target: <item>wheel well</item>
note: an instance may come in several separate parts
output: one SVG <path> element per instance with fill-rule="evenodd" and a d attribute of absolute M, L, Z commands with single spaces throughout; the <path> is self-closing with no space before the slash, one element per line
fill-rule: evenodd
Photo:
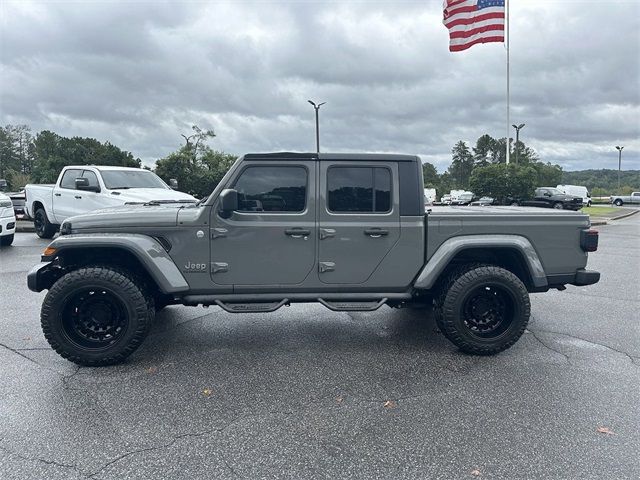
<path fill-rule="evenodd" d="M 157 297 L 162 296 L 161 292 L 157 283 L 147 271 L 145 267 L 135 255 L 125 249 L 114 247 L 102 247 L 96 248 L 92 247 L 90 248 L 79 248 L 60 252 L 57 257 L 59 265 L 61 266 L 65 273 L 85 266 L 92 265 L 112 266 L 129 271 L 141 279 L 148 287 L 153 295 Z"/>
<path fill-rule="evenodd" d="M 32 215 L 36 216 L 35 215 L 35 213 L 37 209 L 42 208 L 44 209 L 44 205 L 40 202 L 39 201 L 35 201 L 32 206 Z M 46 208 L 45 211 L 46 213 Z"/>
<path fill-rule="evenodd" d="M 439 277 L 438 282 L 447 276 L 450 271 L 465 263 L 483 263 L 495 265 L 503 268 L 513 273 L 524 283 L 528 290 L 533 288 L 533 283 L 529 269 L 525 259 L 520 251 L 514 248 L 504 247 L 498 247 L 494 248 L 473 248 L 465 249 L 457 253 L 451 261 L 446 269 Z"/>

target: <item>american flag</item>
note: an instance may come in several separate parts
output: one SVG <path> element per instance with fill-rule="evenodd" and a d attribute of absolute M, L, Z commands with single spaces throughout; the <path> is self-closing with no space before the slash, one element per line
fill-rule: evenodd
<path fill-rule="evenodd" d="M 449 31 L 450 40 L 449 51 L 454 52 L 465 50 L 478 43 L 504 42 L 505 16 L 505 0 L 444 0 L 444 17 L 443 22 Z"/>

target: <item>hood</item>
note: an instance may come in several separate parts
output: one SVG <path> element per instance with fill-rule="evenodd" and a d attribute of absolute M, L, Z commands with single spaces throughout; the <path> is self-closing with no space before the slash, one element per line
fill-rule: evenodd
<path fill-rule="evenodd" d="M 108 231 L 113 229 L 130 228 L 161 227 L 176 226 L 178 213 L 181 209 L 190 208 L 196 208 L 194 204 L 169 203 L 156 205 L 127 205 L 93 211 L 85 214 L 71 217 L 65 220 L 61 226 L 61 233 L 75 233 L 79 230 L 85 231 L 90 230 L 94 232 L 101 231 Z"/>
<path fill-rule="evenodd" d="M 111 190 L 110 196 L 124 203 L 135 202 L 139 202 L 144 203 L 152 201 L 181 200 L 189 200 L 196 202 L 196 198 L 186 193 L 177 191 L 171 189 L 157 188 L 133 188 L 131 189 L 127 189 Z"/>

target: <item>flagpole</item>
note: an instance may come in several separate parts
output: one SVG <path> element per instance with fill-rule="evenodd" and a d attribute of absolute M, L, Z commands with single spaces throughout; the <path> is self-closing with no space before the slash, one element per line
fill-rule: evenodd
<path fill-rule="evenodd" d="M 506 159 L 506 164 L 510 164 L 510 147 L 509 143 L 510 121 L 510 80 L 509 47 L 510 34 L 509 33 L 509 0 L 505 0 L 505 26 L 506 36 L 505 40 L 506 50 L 506 92 L 507 96 L 506 109 Z"/>

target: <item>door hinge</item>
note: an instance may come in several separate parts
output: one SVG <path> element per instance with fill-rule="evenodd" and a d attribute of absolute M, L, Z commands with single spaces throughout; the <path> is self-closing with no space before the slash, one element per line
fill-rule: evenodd
<path fill-rule="evenodd" d="M 226 228 L 213 228 L 211 234 L 211 238 L 214 239 L 222 237 L 226 237 L 226 235 L 228 231 Z"/>
<path fill-rule="evenodd" d="M 336 229 L 320 228 L 319 231 L 319 238 L 322 240 L 327 238 L 334 237 L 336 233 Z"/>
<path fill-rule="evenodd" d="M 319 265 L 319 272 L 322 273 L 333 271 L 335 270 L 335 263 L 333 262 L 320 262 Z"/>
<path fill-rule="evenodd" d="M 211 265 L 211 270 L 212 274 L 223 272 L 227 272 L 228 270 L 228 265 L 227 263 L 217 262 L 212 262 Z"/>

